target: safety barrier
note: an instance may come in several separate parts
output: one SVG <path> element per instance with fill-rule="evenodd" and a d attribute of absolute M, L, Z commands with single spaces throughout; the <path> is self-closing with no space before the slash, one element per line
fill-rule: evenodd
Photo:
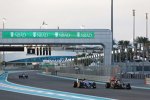
<path fill-rule="evenodd" d="M 8 72 L 4 71 L 1 70 L 0 73 L 0 80 L 5 80 L 7 74 L 6 73 Z"/>
<path fill-rule="evenodd" d="M 145 84 L 150 85 L 150 78 L 145 78 Z"/>
<path fill-rule="evenodd" d="M 85 79 L 84 78 L 88 80 L 96 81 L 107 82 L 110 80 L 110 76 L 101 76 L 91 75 L 77 74 L 63 73 L 57 73 L 58 76 L 69 77 L 81 79 Z"/>
<path fill-rule="evenodd" d="M 122 74 L 122 76 L 121 74 L 122 78 L 131 79 L 141 79 L 150 78 L 150 74 Z"/>

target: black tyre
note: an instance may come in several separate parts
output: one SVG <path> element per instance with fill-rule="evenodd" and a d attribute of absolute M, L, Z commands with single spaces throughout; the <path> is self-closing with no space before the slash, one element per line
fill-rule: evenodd
<path fill-rule="evenodd" d="M 106 83 L 105 86 L 105 88 L 110 88 L 110 83 Z"/>
<path fill-rule="evenodd" d="M 75 89 L 77 86 L 77 82 L 75 80 L 73 86 Z"/>
<path fill-rule="evenodd" d="M 126 85 L 126 89 L 131 89 L 131 85 L 129 83 Z"/>
<path fill-rule="evenodd" d="M 94 81 L 92 85 L 93 89 L 96 89 L 96 83 Z"/>
<path fill-rule="evenodd" d="M 23 78 L 21 77 L 23 76 L 19 75 L 19 79 Z"/>
<path fill-rule="evenodd" d="M 28 79 L 28 76 L 26 74 L 25 78 Z"/>

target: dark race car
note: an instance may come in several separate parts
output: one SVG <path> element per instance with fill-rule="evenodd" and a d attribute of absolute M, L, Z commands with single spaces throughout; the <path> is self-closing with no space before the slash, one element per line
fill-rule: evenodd
<path fill-rule="evenodd" d="M 73 87 L 76 88 L 91 88 L 95 89 L 96 87 L 96 83 L 92 81 L 89 81 L 85 79 L 76 79 L 78 80 L 74 81 Z"/>
<path fill-rule="evenodd" d="M 131 89 L 131 87 L 130 83 L 125 83 L 117 79 L 113 80 L 110 80 L 110 82 L 107 82 L 105 85 L 106 88 L 121 89 Z"/>
<path fill-rule="evenodd" d="M 21 79 L 28 79 L 28 75 L 23 73 L 18 76 L 20 80 Z"/>

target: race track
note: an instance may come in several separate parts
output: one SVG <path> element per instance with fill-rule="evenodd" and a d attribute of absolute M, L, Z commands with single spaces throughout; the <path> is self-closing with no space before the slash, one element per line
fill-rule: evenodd
<path fill-rule="evenodd" d="M 104 85 L 97 85 L 97 89 L 86 89 L 74 88 L 72 87 L 73 83 L 73 80 L 70 80 L 59 78 L 37 74 L 37 72 L 28 72 L 29 78 L 30 79 L 18 79 L 18 77 L 19 73 L 15 73 L 9 74 L 8 79 L 8 81 L 18 84 L 25 85 L 29 86 L 42 88 L 47 89 L 57 90 L 62 91 L 74 93 L 90 95 L 94 96 L 103 97 L 111 98 L 121 100 L 149 100 L 150 96 L 149 94 L 150 90 L 142 89 L 137 89 L 133 88 L 132 90 L 110 89 L 105 89 Z M 57 99 L 53 99 L 44 97 L 33 96 L 24 94 L 10 92 L 4 91 L 0 91 L 0 96 L 4 98 L 1 100 L 30 100 L 32 99 L 24 99 L 25 96 L 25 98 L 33 98 L 32 100 L 55 100 Z M 22 98 L 24 98 L 23 99 L 19 99 Z"/>

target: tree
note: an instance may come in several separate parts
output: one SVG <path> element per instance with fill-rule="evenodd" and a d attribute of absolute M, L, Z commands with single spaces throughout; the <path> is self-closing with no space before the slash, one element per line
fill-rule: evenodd
<path fill-rule="evenodd" d="M 121 39 L 118 43 L 119 46 L 122 51 L 124 48 L 123 49 L 124 43 L 123 39 L 122 41 Z"/>
<path fill-rule="evenodd" d="M 121 60 L 124 61 L 126 57 L 128 60 L 130 56 L 128 55 L 130 55 L 128 51 L 129 47 L 130 45 L 131 47 L 130 41 L 122 40 L 121 39 L 118 43 L 118 45 L 120 50 L 121 56 Z M 125 54 L 125 50 L 126 48 L 127 52 Z"/>
<path fill-rule="evenodd" d="M 136 42 L 140 45 L 140 49 L 139 52 L 140 50 L 143 54 L 142 55 L 142 57 L 146 58 L 145 57 L 147 58 L 148 56 L 148 46 L 149 42 L 148 38 L 144 37 L 137 37 L 136 40 Z M 142 46 L 143 48 L 143 50 L 141 50 Z"/>
<path fill-rule="evenodd" d="M 131 45 L 130 42 L 131 41 L 122 40 L 121 39 L 118 43 L 119 46 L 124 50 L 125 48 L 129 48 L 127 47 Z"/>
<path fill-rule="evenodd" d="M 130 46 L 130 41 L 124 41 L 124 47 L 127 48 Z"/>

